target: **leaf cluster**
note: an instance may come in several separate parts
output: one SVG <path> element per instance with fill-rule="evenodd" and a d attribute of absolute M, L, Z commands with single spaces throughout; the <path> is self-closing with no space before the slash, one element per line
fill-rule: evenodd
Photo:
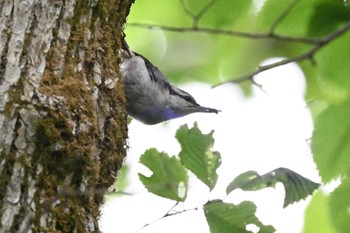
<path fill-rule="evenodd" d="M 148 0 L 135 5 L 129 18 L 128 39 L 143 43 L 148 34 L 155 35 L 145 49 L 140 53 L 154 55 L 154 51 L 163 51 L 162 55 L 168 58 L 162 60 L 153 59 L 172 81 L 178 81 L 192 79 L 203 81 L 216 85 L 230 82 L 239 84 L 243 91 L 249 96 L 253 84 L 261 86 L 256 81 L 256 75 L 271 69 L 294 62 L 299 66 L 305 76 L 307 84 L 305 98 L 313 115 L 315 129 L 311 141 L 313 157 L 323 182 L 328 183 L 337 180 L 341 184 L 329 196 L 318 192 L 307 209 L 305 232 L 314 228 L 316 233 L 326 229 L 330 232 L 350 232 L 350 215 L 345 211 L 350 209 L 350 204 L 348 200 L 350 179 L 350 117 L 350 58 L 350 4 L 349 0 L 265 0 L 260 8 L 256 10 L 256 1 L 250 0 L 223 1 L 219 0 L 201 1 L 182 0 L 176 1 Z M 266 187 L 272 187 L 278 182 L 283 183 L 286 193 L 285 206 L 308 195 L 318 185 L 291 171 L 278 169 L 261 176 L 252 170 L 236 178 L 228 189 L 230 191 L 240 188 L 244 190 L 255 190 Z M 211 190 L 215 187 L 217 176 L 215 171 L 220 164 L 219 153 L 212 151 L 199 150 L 204 156 L 187 157 L 197 151 L 196 142 L 180 153 L 180 164 L 184 169 L 193 172 Z M 282 59 L 277 62 L 263 66 L 259 65 L 268 59 L 276 57 Z M 321 227 L 312 219 L 315 215 L 329 223 Z M 135 27 L 147 28 L 152 30 L 141 30 Z M 319 208 L 327 214 L 321 216 Z M 186 196 L 182 196 L 177 199 L 184 200 Z M 183 147 L 189 142 L 180 143 Z M 182 33 L 180 41 L 178 33 Z M 147 25 L 143 20 L 147 18 Z M 140 36 L 145 39 L 139 41 Z"/>
<path fill-rule="evenodd" d="M 215 188 L 218 178 L 216 171 L 221 164 L 221 157 L 219 152 L 212 150 L 214 142 L 213 131 L 208 134 L 203 134 L 199 129 L 196 123 L 192 129 L 185 125 L 179 128 L 175 135 L 181 146 L 181 150 L 178 156 L 170 156 L 164 152 L 159 152 L 153 148 L 146 151 L 140 158 L 140 162 L 148 168 L 152 173 L 149 177 L 139 173 L 140 179 L 149 192 L 162 197 L 181 202 L 185 201 L 187 196 L 189 179 L 188 178 L 188 171 L 190 171 L 211 190 Z M 268 187 L 272 187 L 278 182 L 282 182 L 286 190 L 284 208 L 290 204 L 305 198 L 318 188 L 319 184 L 315 183 L 288 169 L 284 168 L 280 168 L 260 176 L 256 171 L 249 171 L 238 176 L 227 186 L 226 193 L 228 194 L 239 188 L 245 191 L 255 191 Z M 252 224 L 259 228 L 261 232 L 274 232 L 273 226 L 266 226 L 261 223 L 255 215 L 256 207 L 254 203 L 246 201 L 236 205 L 219 200 L 209 200 L 202 207 L 209 225 L 211 232 L 250 232 L 247 227 Z"/>

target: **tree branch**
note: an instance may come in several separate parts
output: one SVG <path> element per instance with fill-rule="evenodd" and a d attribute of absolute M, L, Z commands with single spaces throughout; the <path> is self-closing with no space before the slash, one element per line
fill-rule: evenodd
<path fill-rule="evenodd" d="M 309 59 L 313 61 L 314 54 L 329 43 L 343 34 L 350 29 L 350 21 L 344 27 L 321 38 L 302 37 L 277 34 L 275 32 L 276 29 L 297 5 L 301 0 L 292 0 L 285 10 L 282 13 L 272 24 L 268 33 L 255 33 L 213 28 L 198 27 L 198 23 L 201 17 L 207 13 L 218 0 L 211 0 L 196 14 L 192 13 L 186 5 L 184 0 L 180 0 L 185 11 L 193 20 L 192 27 L 177 27 L 156 25 L 141 23 L 127 23 L 130 26 L 152 29 L 156 29 L 165 31 L 186 33 L 189 32 L 204 33 L 218 35 L 235 36 L 250 39 L 274 39 L 279 41 L 300 43 L 313 45 L 312 48 L 296 57 L 285 59 L 268 65 L 260 66 L 254 71 L 240 77 L 214 85 L 213 87 L 216 87 L 226 83 L 241 83 L 246 81 L 250 81 L 254 84 L 259 86 L 253 78 L 258 74 L 271 69 L 294 62 L 297 62 Z"/>
<path fill-rule="evenodd" d="M 303 37 L 298 37 L 278 34 L 272 33 L 255 33 L 236 31 L 232 30 L 220 29 L 201 27 L 193 28 L 195 27 L 176 27 L 160 25 L 156 25 L 144 23 L 128 23 L 128 26 L 138 27 L 143 28 L 157 30 L 161 30 L 173 32 L 177 32 L 186 33 L 190 32 L 203 33 L 218 35 L 235 36 L 250 39 L 274 39 L 282 41 L 302 43 L 309 44 L 317 44 L 320 40 L 319 38 Z"/>
<path fill-rule="evenodd" d="M 216 84 L 212 87 L 216 87 L 228 83 L 241 83 L 249 80 L 254 82 L 253 77 L 258 74 L 271 69 L 294 62 L 299 62 L 308 59 L 312 59 L 315 53 L 332 41 L 339 37 L 345 33 L 350 30 L 350 21 L 338 30 L 331 33 L 321 38 L 298 37 L 276 34 L 272 32 L 268 33 L 252 33 L 221 29 L 217 29 L 200 27 L 194 28 L 165 26 L 148 24 L 140 23 L 130 23 L 127 25 L 138 27 L 168 31 L 177 32 L 198 32 L 219 35 L 236 36 L 245 38 L 250 39 L 275 39 L 280 41 L 293 42 L 315 45 L 311 49 L 300 55 L 295 57 L 286 59 L 267 65 L 263 66 L 259 66 L 256 70 L 247 74 L 231 80 Z M 275 21 L 274 25 L 270 31 L 274 29 L 278 24 L 286 16 L 284 16 Z M 285 15 L 291 11 L 292 6 L 291 6 L 282 14 Z M 293 2 L 293 7 L 299 0 Z"/>
<path fill-rule="evenodd" d="M 177 203 L 167 211 L 164 215 L 157 219 L 152 222 L 146 224 L 140 228 L 137 232 L 139 232 L 145 228 L 159 221 L 164 218 L 173 216 L 178 214 L 182 214 L 182 213 L 190 211 L 199 210 L 199 207 L 192 208 L 190 209 L 186 209 L 179 211 L 173 211 L 175 207 L 176 208 L 178 206 L 179 202 L 175 202 Z"/>
<path fill-rule="evenodd" d="M 268 65 L 260 66 L 254 71 L 245 75 L 239 77 L 232 80 L 227 81 L 214 85 L 213 88 L 217 87 L 226 83 L 241 83 L 246 81 L 250 81 L 255 82 L 253 79 L 255 75 L 259 74 L 265 71 L 284 65 L 294 62 L 299 62 L 308 59 L 312 59 L 315 53 L 337 38 L 344 34 L 350 30 L 350 22 L 348 22 L 345 26 L 340 29 L 325 36 L 317 41 L 316 45 L 306 52 L 300 55 L 295 57 L 282 60 Z"/>

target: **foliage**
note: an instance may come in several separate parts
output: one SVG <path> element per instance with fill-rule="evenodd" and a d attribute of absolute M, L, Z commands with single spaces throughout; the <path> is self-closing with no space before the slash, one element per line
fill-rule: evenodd
<path fill-rule="evenodd" d="M 331 105 L 321 113 L 318 116 L 315 123 L 315 129 L 312 144 L 312 148 L 314 155 L 314 159 L 318 167 L 321 176 L 324 181 L 328 182 L 339 176 L 345 176 L 349 172 L 350 160 L 349 156 L 350 152 L 349 136 L 350 134 L 350 121 L 349 117 L 350 111 L 350 100 L 339 104 L 335 104 Z"/>
<path fill-rule="evenodd" d="M 275 187 L 276 182 L 280 182 L 284 185 L 285 191 L 284 208 L 291 204 L 295 202 L 305 198 L 309 195 L 313 193 L 320 185 L 300 175 L 289 169 L 285 168 L 279 168 L 260 176 L 257 172 L 253 171 L 249 171 L 242 174 L 235 178 L 228 186 L 226 192 L 228 194 L 234 190 L 239 188 L 245 191 L 254 191 L 259 190 L 263 188 L 270 187 Z"/>
<path fill-rule="evenodd" d="M 331 219 L 333 224 L 339 233 L 340 232 L 349 232 L 350 230 L 349 220 L 350 216 L 350 211 L 349 213 L 350 205 L 350 201 L 349 197 L 350 189 L 350 181 L 348 177 L 347 179 L 343 181 L 341 185 L 334 191 L 330 197 L 330 203 L 329 201 L 330 207 Z"/>
<path fill-rule="evenodd" d="M 193 79 L 210 83 L 215 86 L 227 83 L 237 83 L 248 96 L 252 85 L 257 85 L 254 78 L 267 70 L 294 62 L 298 64 L 305 76 L 307 83 L 305 99 L 314 115 L 315 128 L 311 141 L 313 157 L 320 175 L 324 183 L 340 179 L 340 186 L 328 195 L 317 192 L 307 210 L 304 232 L 320 232 L 326 228 L 330 232 L 349 232 L 350 221 L 348 196 L 350 192 L 348 175 L 350 170 L 350 78 L 350 66 L 348 57 L 350 52 L 350 2 L 345 0 L 265 0 L 259 9 L 255 5 L 258 1 L 243 0 L 235 1 L 210 0 L 192 1 L 186 0 L 172 1 L 151 0 L 137 2 L 133 8 L 126 34 L 133 47 L 156 63 L 175 82 Z M 181 165 L 192 172 L 212 190 L 215 186 L 217 179 L 216 169 L 220 166 L 220 154 L 210 149 L 213 143 L 212 134 L 201 135 L 196 125 L 192 130 L 183 125 L 176 135 L 183 149 L 179 154 Z M 277 182 L 282 182 L 286 192 L 285 205 L 304 198 L 316 188 L 316 184 L 290 170 L 278 169 L 271 173 L 260 175 L 254 171 L 247 172 L 236 178 L 228 187 L 228 193 L 237 188 L 253 190 L 273 186 Z M 212 226 L 213 222 L 226 222 L 226 218 L 220 218 L 221 214 L 212 215 L 210 211 L 206 215 L 211 231 L 216 232 L 218 228 Z M 229 210 L 237 208 L 230 204 L 219 201 L 205 203 L 204 210 L 219 203 L 230 205 Z M 283 60 L 263 66 L 259 65 L 267 59 L 279 57 Z M 311 214 L 325 220 L 323 225 L 312 224 Z M 151 43 L 144 47 L 140 45 L 148 35 L 153 35 Z M 188 56 L 183 57 L 184 47 Z M 186 132 L 190 135 L 186 140 Z M 140 30 L 149 28 L 153 30 Z"/>
<path fill-rule="evenodd" d="M 211 189 L 215 187 L 218 177 L 216 170 L 221 164 L 221 158 L 219 153 L 211 150 L 214 143 L 213 132 L 203 136 L 196 123 L 192 129 L 188 129 L 188 127 L 184 125 L 176 132 L 176 137 L 181 145 L 182 150 L 179 155 L 181 162 L 191 171 L 203 182 Z"/>
<path fill-rule="evenodd" d="M 329 212 L 329 198 L 321 191 L 317 191 L 313 197 L 306 210 L 305 217 L 304 233 L 334 233 L 336 232 L 331 222 Z M 317 221 L 314 220 L 317 219 Z"/>
<path fill-rule="evenodd" d="M 276 231 L 272 226 L 265 226 L 259 221 L 255 215 L 256 210 L 256 206 L 251 202 L 246 201 L 236 205 L 225 203 L 220 200 L 216 200 L 208 202 L 204 206 L 204 210 L 210 229 L 212 233 L 233 232 L 249 232 L 246 225 L 253 224 L 259 228 L 259 233 L 267 233 Z"/>
<path fill-rule="evenodd" d="M 148 167 L 153 173 L 151 177 L 146 177 L 145 175 L 139 174 L 139 178 L 148 190 L 149 191 L 157 195 L 174 200 L 179 201 L 185 201 L 188 187 L 188 177 L 187 172 L 181 164 L 174 156 L 170 157 L 165 153 L 160 153 L 155 149 L 149 149 L 142 155 L 139 162 Z"/>
<path fill-rule="evenodd" d="M 216 170 L 220 165 L 220 153 L 211 150 L 214 143 L 213 135 L 213 131 L 206 135 L 201 132 L 196 123 L 193 128 L 188 128 L 187 124 L 178 129 L 176 136 L 180 143 L 182 148 L 179 154 L 179 159 L 174 156 L 170 158 L 166 153 L 160 153 L 155 149 L 148 149 L 141 157 L 140 162 L 154 173 L 149 177 L 139 174 L 139 176 L 142 182 L 149 191 L 159 196 L 178 201 L 185 201 L 188 187 L 187 169 L 191 171 L 211 190 L 215 187 L 217 178 Z M 227 195 L 238 188 L 247 191 L 253 191 L 268 187 L 272 187 L 278 182 L 282 182 L 286 190 L 284 207 L 292 203 L 303 199 L 317 189 L 319 185 L 286 168 L 279 168 L 260 177 L 255 171 L 251 171 L 241 174 L 230 183 L 226 189 Z M 238 205 L 226 203 L 222 200 L 216 200 L 214 201 L 209 201 L 203 205 L 204 212 L 211 230 L 211 232 L 249 232 L 246 227 L 252 224 L 258 227 L 261 232 L 273 232 L 273 226 L 264 226 L 255 215 L 256 207 L 254 203 L 246 201 Z M 179 196 L 179 185 L 183 184 L 184 188 Z"/>

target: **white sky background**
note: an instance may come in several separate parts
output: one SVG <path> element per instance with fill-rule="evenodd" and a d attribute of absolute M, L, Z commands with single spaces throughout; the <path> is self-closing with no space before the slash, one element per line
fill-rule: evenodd
<path fill-rule="evenodd" d="M 174 136 L 180 125 L 187 124 L 191 127 L 196 120 L 202 132 L 207 133 L 214 129 L 215 140 L 214 149 L 221 153 L 222 163 L 218 170 L 219 179 L 216 187 L 210 195 L 207 187 L 195 179 L 190 179 L 189 189 L 187 201 L 176 208 L 178 210 L 201 206 L 209 199 L 224 198 L 226 202 L 237 204 L 244 200 L 253 200 L 258 207 L 257 215 L 264 225 L 271 224 L 281 233 L 296 233 L 301 232 L 303 226 L 304 210 L 308 201 L 302 201 L 283 209 L 284 191 L 282 184 L 277 185 L 276 189 L 269 188 L 261 191 L 253 192 L 233 191 L 226 199 L 225 194 L 226 188 L 233 178 L 243 172 L 250 170 L 256 170 L 260 175 L 280 167 L 286 167 L 316 182 L 320 182 L 311 154 L 307 139 L 311 137 L 313 128 L 311 115 L 303 98 L 305 90 L 305 82 L 302 72 L 295 64 L 291 64 L 265 72 L 256 77 L 256 81 L 262 84 L 266 93 L 255 86 L 252 97 L 246 98 L 237 86 L 229 84 L 213 89 L 209 85 L 197 83 L 180 87 L 192 94 L 199 104 L 223 110 L 218 114 L 194 114 L 162 124 L 151 126 L 144 125 L 134 120 L 129 127 L 129 149 L 126 162 L 131 168 L 128 175 L 129 183 L 126 191 L 136 195 L 108 199 L 105 205 L 101 219 L 101 230 L 105 233 L 135 233 L 144 225 L 152 222 L 165 214 L 176 202 L 149 194 L 138 179 L 137 172 L 148 172 L 145 168 L 138 163 L 140 155 L 148 148 L 155 147 L 160 151 L 164 151 L 171 155 L 178 154 L 180 147 Z M 164 233 L 193 232 L 210 233 L 202 210 L 192 211 L 163 219 L 139 231 L 141 233 Z"/>

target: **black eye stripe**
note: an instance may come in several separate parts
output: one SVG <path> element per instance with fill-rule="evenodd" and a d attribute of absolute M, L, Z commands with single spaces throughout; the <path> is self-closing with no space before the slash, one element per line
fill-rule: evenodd
<path fill-rule="evenodd" d="M 193 104 L 197 104 L 194 98 L 191 96 L 185 95 L 187 96 L 183 96 L 184 99 L 189 102 Z"/>
<path fill-rule="evenodd" d="M 192 98 L 189 96 L 184 96 L 184 98 L 185 100 L 193 102 L 193 98 Z"/>
<path fill-rule="evenodd" d="M 197 105 L 197 103 L 193 97 L 191 95 L 186 92 L 182 90 L 177 88 L 178 89 L 174 89 L 170 86 L 172 85 L 169 85 L 169 89 L 168 89 L 170 94 L 173 95 L 174 95 L 178 96 L 191 103 Z"/>

